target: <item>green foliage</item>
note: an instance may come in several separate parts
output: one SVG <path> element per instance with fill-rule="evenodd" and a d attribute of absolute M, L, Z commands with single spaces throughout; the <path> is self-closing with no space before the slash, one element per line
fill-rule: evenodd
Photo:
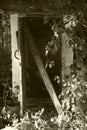
<path fill-rule="evenodd" d="M 1 20 L 0 27 L 0 42 L 1 40 L 0 45 L 0 82 L 3 81 L 5 80 L 3 79 L 9 78 L 11 81 L 11 52 L 10 48 L 11 44 L 10 41 L 12 41 L 8 39 L 10 39 L 10 17 L 7 13 L 6 15 L 1 9 L 0 11 L 0 22 Z M 6 35 L 8 37 L 5 37 Z M 5 36 L 4 35 L 5 33 Z"/>
<path fill-rule="evenodd" d="M 0 48 L 0 64 L 1 62 L 0 67 L 0 91 L 1 89 L 0 94 L 0 103 L 2 103 L 4 105 L 8 104 L 7 103 L 8 98 L 11 100 L 9 100 L 11 103 L 12 104 L 11 94 L 12 80 L 11 64 L 11 52 L 8 50 L 4 48 Z"/>
<path fill-rule="evenodd" d="M 67 129 L 72 130 L 76 129 L 81 130 L 86 130 L 87 128 L 86 120 L 87 116 L 86 105 L 86 101 L 85 103 L 86 97 L 85 99 L 81 98 L 84 96 L 87 97 L 87 82 L 83 81 L 83 82 L 78 80 L 77 76 L 74 75 L 76 74 L 72 74 L 70 78 L 70 79 L 67 80 L 67 79 L 63 81 L 63 91 L 59 96 L 60 101 L 61 99 L 62 108 L 64 112 L 64 116 L 63 117 L 57 116 L 59 117 L 55 117 L 51 119 L 54 124 L 57 124 L 60 129 L 63 130 Z M 81 102 L 84 102 L 85 104 L 85 108 L 83 109 L 81 109 L 80 103 L 82 106 Z"/>
<path fill-rule="evenodd" d="M 64 116 L 56 116 L 52 118 L 51 119 L 51 124 L 52 122 L 55 126 L 56 124 L 56 129 L 63 130 L 86 130 L 87 128 L 87 109 L 86 105 L 87 91 L 87 81 L 86 77 L 87 71 L 87 60 L 86 62 L 87 56 L 87 40 L 85 36 L 87 33 L 85 34 L 83 33 L 84 27 L 86 31 L 87 29 L 87 24 L 86 26 L 87 19 L 86 14 L 85 16 L 86 11 L 84 12 L 81 5 L 78 11 L 73 9 L 73 4 L 76 8 L 78 6 L 76 5 L 70 0 L 68 2 L 64 3 L 61 5 L 60 10 L 61 14 L 60 19 L 56 18 L 55 19 L 51 19 L 49 18 L 47 22 L 50 24 L 54 34 L 51 41 L 49 42 L 50 44 L 47 43 L 45 56 L 48 56 L 47 58 L 48 58 L 49 53 L 52 53 L 52 49 L 51 45 L 54 45 L 55 41 L 53 38 L 57 39 L 57 44 L 59 44 L 60 46 L 57 47 L 61 47 L 61 43 L 60 38 L 61 40 L 61 35 L 64 31 L 65 32 L 69 35 L 70 39 L 69 44 L 73 47 L 74 57 L 74 62 L 72 66 L 71 67 L 71 72 L 69 76 L 68 77 L 66 76 L 64 80 L 63 78 L 63 90 L 61 94 L 60 93 L 59 98 L 61 102 L 62 108 L 64 112 Z M 63 10 L 63 5 L 65 4 L 64 13 Z M 70 7 L 70 9 L 69 11 L 69 5 L 71 5 Z M 77 2 L 78 5 L 80 4 L 82 4 Z M 84 107 L 81 106 L 84 104 Z M 55 51 L 54 56 L 56 52 L 57 51 Z M 48 61 L 50 61 L 50 58 L 49 60 L 47 59 Z M 49 62 L 45 62 L 48 63 L 50 63 Z M 55 64 L 55 63 L 53 64 L 54 66 Z M 52 65 L 50 66 L 54 67 Z M 73 3 L 72 5 L 71 4 L 72 3 Z M 68 8 L 66 8 L 67 6 Z M 53 63 L 52 61 L 51 63 Z M 84 6 L 84 3 L 83 4 Z M 87 4 L 86 5 L 87 7 Z M 80 28 L 81 27 L 83 28 Z"/>
<path fill-rule="evenodd" d="M 4 48 L 0 48 L 0 80 L 4 80 L 6 78 L 11 78 L 11 52 L 8 50 Z"/>

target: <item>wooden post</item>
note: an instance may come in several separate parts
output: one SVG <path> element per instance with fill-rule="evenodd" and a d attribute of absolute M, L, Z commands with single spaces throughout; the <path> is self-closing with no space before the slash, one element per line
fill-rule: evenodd
<path fill-rule="evenodd" d="M 22 85 L 23 81 L 22 82 L 23 78 L 23 75 L 22 77 L 23 71 L 22 73 L 23 68 L 22 57 L 22 52 L 23 54 L 22 49 L 23 51 L 22 46 L 22 21 L 20 20 L 20 16 L 18 19 L 18 38 L 19 52 L 19 68 L 20 66 L 19 71 L 20 76 L 18 77 L 20 77 L 19 81 L 20 87 L 20 92 L 19 96 L 20 100 L 19 98 L 20 102 L 20 114 L 23 114 L 24 105 L 23 98 L 23 83 Z"/>
<path fill-rule="evenodd" d="M 26 24 L 26 21 L 25 21 L 23 29 L 24 29 L 24 35 L 26 39 L 26 43 L 27 43 L 29 48 L 31 49 L 31 53 L 32 53 L 34 59 L 39 71 L 40 71 L 40 73 L 44 82 L 50 96 L 52 100 L 57 112 L 59 113 L 57 114 L 64 115 L 63 111 L 62 110 L 61 105 L 54 90 L 53 86 L 47 73 L 44 66 L 39 54 L 39 53 L 35 45 L 32 34 L 31 34 L 28 24 Z"/>

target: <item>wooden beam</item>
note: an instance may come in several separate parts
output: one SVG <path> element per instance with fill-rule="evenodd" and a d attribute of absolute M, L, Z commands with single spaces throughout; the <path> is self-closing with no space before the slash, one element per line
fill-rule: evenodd
<path fill-rule="evenodd" d="M 53 86 L 48 75 L 46 71 L 43 63 L 41 59 L 38 51 L 36 46 L 35 45 L 32 34 L 31 34 L 28 24 L 26 24 L 26 21 L 23 22 L 24 24 L 23 28 L 24 32 L 24 36 L 26 39 L 26 44 L 28 44 L 28 46 L 30 49 L 36 64 L 41 75 L 45 85 L 52 100 L 57 112 L 59 113 L 57 114 L 64 115 L 63 111 L 62 110 L 61 105 L 54 90 Z"/>

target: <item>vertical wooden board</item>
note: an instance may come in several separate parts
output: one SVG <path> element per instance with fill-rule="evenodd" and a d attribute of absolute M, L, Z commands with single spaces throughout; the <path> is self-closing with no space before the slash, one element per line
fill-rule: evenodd
<path fill-rule="evenodd" d="M 25 63 L 24 56 L 25 58 L 24 53 L 24 48 L 23 35 L 23 21 L 20 17 L 19 15 L 18 22 L 18 39 L 19 49 L 19 53 L 20 57 L 19 60 L 20 64 L 19 62 L 20 70 L 20 81 L 19 79 L 20 87 L 20 96 L 19 94 L 20 98 L 20 114 L 23 114 L 23 112 L 25 104 L 25 96 L 26 98 L 25 93 L 25 86 L 26 88 L 25 83 L 25 65 L 24 61 Z"/>
<path fill-rule="evenodd" d="M 18 14 L 11 14 L 10 16 L 11 30 L 11 45 L 12 59 L 12 88 L 13 94 L 14 92 L 16 96 L 18 92 L 18 89 L 17 91 L 16 86 L 19 86 L 19 60 L 15 58 L 15 54 L 14 56 L 16 50 L 18 50 L 17 38 L 16 33 L 18 30 Z"/>

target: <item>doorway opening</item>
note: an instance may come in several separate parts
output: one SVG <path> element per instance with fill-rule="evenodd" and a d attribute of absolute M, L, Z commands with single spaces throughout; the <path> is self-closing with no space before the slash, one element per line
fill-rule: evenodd
<path fill-rule="evenodd" d="M 37 98 L 41 97 L 44 98 L 48 98 L 49 96 L 49 95 L 46 88 L 39 71 L 36 65 L 32 55 L 31 50 L 28 46 L 26 42 L 26 39 L 24 39 L 24 56 L 25 72 L 26 70 L 25 75 L 25 81 L 26 87 L 25 89 L 26 93 L 26 97 L 33 98 Z M 37 18 L 37 17 L 32 18 L 32 17 L 30 18 L 25 18 L 25 20 L 27 19 L 29 27 L 29 29 L 30 29 L 34 39 L 35 44 L 40 54 L 41 60 L 42 58 L 43 62 L 45 67 L 46 60 L 45 53 L 45 49 L 47 42 L 49 42 L 51 40 L 53 33 L 49 24 L 44 24 L 43 19 L 42 17 Z M 52 59 L 54 60 L 56 64 L 54 68 L 53 66 L 53 69 L 51 69 L 47 68 L 47 72 L 52 83 L 57 94 L 58 95 L 59 95 L 61 91 L 61 87 L 60 83 L 59 85 L 55 82 L 53 77 L 55 76 L 53 75 L 59 74 L 57 75 L 61 76 L 61 54 L 60 49 L 56 54 L 55 56 L 51 56 L 51 60 Z"/>

